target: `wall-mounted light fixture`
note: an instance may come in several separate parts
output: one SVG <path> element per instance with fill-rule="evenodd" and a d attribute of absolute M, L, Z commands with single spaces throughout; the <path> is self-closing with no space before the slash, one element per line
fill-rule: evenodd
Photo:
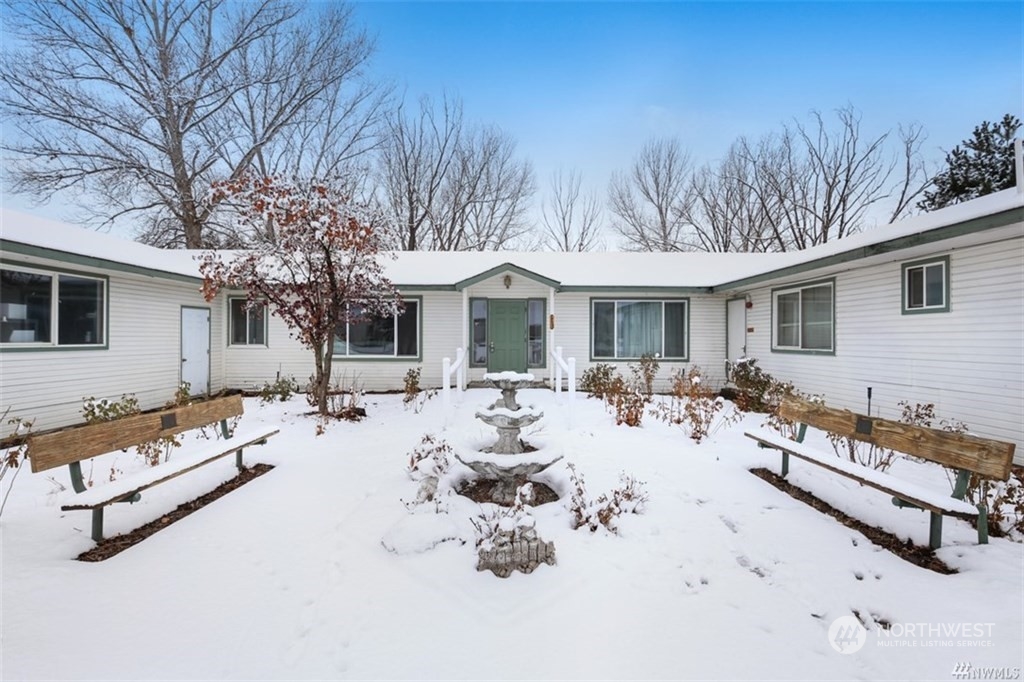
<path fill-rule="evenodd" d="M 505 288 L 508 289 L 510 288 L 512 281 L 511 275 L 507 274 L 506 274 L 503 279 L 503 283 Z"/>
<path fill-rule="evenodd" d="M 750 294 L 746 294 L 745 297 L 745 307 L 748 309 L 752 308 L 753 304 L 752 305 L 752 300 Z"/>

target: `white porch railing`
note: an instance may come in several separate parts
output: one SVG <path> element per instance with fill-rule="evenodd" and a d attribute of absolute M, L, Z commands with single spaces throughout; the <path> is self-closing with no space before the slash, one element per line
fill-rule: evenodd
<path fill-rule="evenodd" d="M 454 373 L 456 381 L 456 388 L 460 397 L 466 388 L 466 353 L 462 347 L 456 349 L 456 359 L 453 365 L 449 357 L 444 357 L 442 363 L 442 398 L 445 424 L 447 424 L 451 409 L 451 381 Z"/>
<path fill-rule="evenodd" d="M 559 346 L 549 353 L 554 361 L 554 389 L 556 394 L 560 394 L 562 389 L 563 371 L 567 379 L 568 391 L 568 426 L 572 428 L 572 414 L 576 393 L 576 360 L 573 356 L 567 359 L 563 359 L 562 348 Z"/>

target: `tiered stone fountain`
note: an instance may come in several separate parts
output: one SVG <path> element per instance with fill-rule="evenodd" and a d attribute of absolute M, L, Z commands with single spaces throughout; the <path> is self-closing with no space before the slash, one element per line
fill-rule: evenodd
<path fill-rule="evenodd" d="M 542 412 L 531 406 L 518 405 L 516 393 L 520 387 L 533 381 L 533 375 L 510 372 L 485 374 L 484 380 L 501 391 L 501 398 L 486 408 L 476 412 L 476 417 L 498 431 L 498 441 L 480 452 L 496 456 L 477 455 L 469 459 L 457 458 L 484 479 L 496 481 L 491 494 L 492 501 L 503 506 L 511 505 L 515 500 L 516 489 L 528 481 L 530 477 L 546 469 L 563 457 L 553 457 L 527 445 L 520 438 L 521 429 L 536 422 L 544 416 Z"/>
<path fill-rule="evenodd" d="M 499 439 L 491 446 L 464 458 L 456 454 L 456 458 L 486 480 L 494 482 L 491 491 L 491 501 L 499 505 L 510 506 L 517 502 L 517 491 L 522 487 L 522 495 L 535 486 L 526 486 L 531 476 L 540 473 L 563 457 L 548 454 L 523 442 L 520 437 L 521 429 L 536 422 L 544 416 L 542 412 L 531 406 L 521 406 L 517 401 L 517 389 L 533 381 L 534 375 L 504 372 L 484 375 L 485 381 L 502 392 L 501 398 L 486 408 L 475 413 L 476 417 L 497 430 Z M 527 517 L 516 527 L 502 527 L 491 548 L 483 548 L 479 551 L 477 571 L 490 570 L 500 577 L 506 577 L 514 571 L 531 572 L 541 563 L 555 564 L 555 544 L 541 540 L 533 526 L 532 517 Z"/>

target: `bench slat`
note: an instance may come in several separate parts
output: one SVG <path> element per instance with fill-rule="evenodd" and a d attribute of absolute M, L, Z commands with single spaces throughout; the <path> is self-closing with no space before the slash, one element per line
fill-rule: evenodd
<path fill-rule="evenodd" d="M 99 455 L 124 449 L 220 421 L 243 414 L 242 397 L 238 394 L 165 410 L 137 415 L 102 423 L 76 426 L 51 433 L 35 435 L 29 438 L 28 456 L 33 472 L 39 472 Z M 165 422 L 173 419 L 174 425 L 165 427 Z"/>
<path fill-rule="evenodd" d="M 174 459 L 146 470 L 131 474 L 111 483 L 95 487 L 85 492 L 74 495 L 71 502 L 60 507 L 63 511 L 93 509 L 104 506 L 169 480 L 243 448 L 262 441 L 278 433 L 280 428 L 263 426 L 237 431 L 232 438 L 213 442 L 189 453 L 175 453 Z"/>
<path fill-rule="evenodd" d="M 780 405 L 779 415 L 794 422 L 807 424 L 821 430 L 875 444 L 885 448 L 917 456 L 953 468 L 970 470 L 990 479 L 1003 480 L 1009 479 L 1016 444 L 963 434 L 957 434 L 880 418 L 870 417 L 787 396 Z"/>
<path fill-rule="evenodd" d="M 978 516 L 979 510 L 969 503 L 947 496 L 911 482 L 904 481 L 886 473 L 874 470 L 840 458 L 832 453 L 824 453 L 804 444 L 793 441 L 773 431 L 763 430 L 756 432 L 746 431 L 745 435 L 771 448 L 782 450 L 794 456 L 811 462 L 838 474 L 850 478 L 931 511 L 957 517 L 971 519 Z"/>

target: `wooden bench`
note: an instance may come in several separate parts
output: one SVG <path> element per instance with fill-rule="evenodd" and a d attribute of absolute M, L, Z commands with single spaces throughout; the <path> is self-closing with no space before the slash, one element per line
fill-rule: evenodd
<path fill-rule="evenodd" d="M 780 450 L 782 454 L 781 474 L 784 478 L 789 472 L 789 457 L 793 456 L 892 495 L 894 506 L 927 510 L 931 513 L 929 545 L 933 550 L 941 547 L 942 516 L 961 518 L 977 524 L 979 543 L 984 544 L 988 541 L 988 512 L 984 503 L 974 506 L 964 500 L 972 474 L 994 480 L 1007 480 L 1010 474 L 1015 444 L 866 416 L 787 396 L 778 409 L 778 416 L 799 425 L 795 441 L 767 428 L 744 434 L 763 447 Z M 928 460 L 955 470 L 957 475 L 952 495 L 900 479 L 893 475 L 861 465 L 804 444 L 803 440 L 808 426 Z"/>
<path fill-rule="evenodd" d="M 33 472 L 45 471 L 65 464 L 69 466 L 72 485 L 77 494 L 71 503 L 61 506 L 62 510 L 92 510 L 92 538 L 98 542 L 103 539 L 103 513 L 106 506 L 114 503 L 138 501 L 143 491 L 235 452 L 237 469 L 243 470 L 242 454 L 245 447 L 266 443 L 268 438 L 278 433 L 279 428 L 263 426 L 229 433 L 228 419 L 243 415 L 242 396 L 234 395 L 100 423 L 77 426 L 49 433 L 30 436 L 28 440 L 28 455 Z M 192 448 L 176 448 L 170 461 L 93 488 L 87 486 L 82 473 L 81 462 L 95 456 L 105 454 L 219 422 L 223 440 L 217 440 Z"/>

